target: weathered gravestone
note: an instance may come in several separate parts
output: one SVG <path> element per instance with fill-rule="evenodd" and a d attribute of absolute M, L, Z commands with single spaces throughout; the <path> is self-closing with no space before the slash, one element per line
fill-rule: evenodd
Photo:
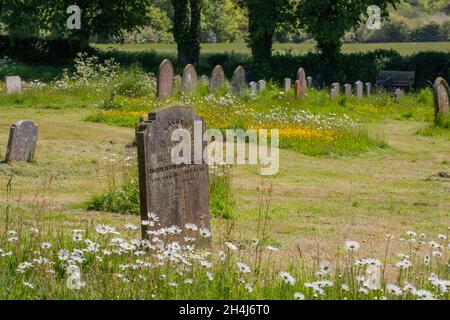
<path fill-rule="evenodd" d="M 143 221 L 148 220 L 148 212 L 154 212 L 160 219 L 160 227 L 166 227 L 177 226 L 183 229 L 186 223 L 194 223 L 199 227 L 210 228 L 209 194 L 208 187 L 208 167 L 207 160 L 202 156 L 207 144 L 202 140 L 206 127 L 201 118 L 197 116 L 191 108 L 182 106 L 173 106 L 154 111 L 149 114 L 149 120 L 140 124 L 137 130 L 136 135 L 138 154 L 138 159 L 141 217 Z M 147 237 L 148 226 L 142 226 L 143 239 Z M 181 137 L 177 142 L 172 141 L 175 130 Z M 181 151 L 176 149 L 182 143 L 185 148 Z M 182 242 L 183 236 L 173 237 Z"/>
<path fill-rule="evenodd" d="M 6 89 L 8 94 L 17 93 L 21 93 L 22 91 L 22 85 L 21 78 L 18 76 L 7 76 L 5 79 L 6 85 Z"/>
<path fill-rule="evenodd" d="M 298 70 L 297 77 L 298 82 L 299 80 L 298 88 L 296 87 L 298 90 L 298 92 L 297 96 L 302 96 L 306 94 L 308 86 L 307 83 L 305 71 L 302 67 Z"/>
<path fill-rule="evenodd" d="M 206 87 L 209 88 L 210 84 L 210 80 L 208 76 L 204 75 L 203 74 L 200 78 L 200 83 L 201 85 Z"/>
<path fill-rule="evenodd" d="M 245 70 L 242 66 L 238 66 L 240 67 L 237 67 L 233 75 L 231 82 L 232 90 L 234 95 L 239 96 L 240 96 L 245 88 L 246 75 Z"/>
<path fill-rule="evenodd" d="M 366 88 L 366 96 L 370 96 L 372 91 L 372 83 L 368 82 L 365 84 Z"/>
<path fill-rule="evenodd" d="M 322 89 L 324 85 L 324 76 L 321 74 L 317 74 L 315 77 L 316 86 L 318 89 Z"/>
<path fill-rule="evenodd" d="M 448 83 L 442 77 L 438 77 L 435 81 L 433 86 L 434 98 L 435 113 L 436 117 L 443 115 L 444 116 L 449 116 L 450 114 L 449 97 L 450 99 L 450 89 Z"/>
<path fill-rule="evenodd" d="M 249 83 L 250 89 L 251 94 L 256 95 L 258 90 L 258 84 L 255 82 L 253 81 Z"/>
<path fill-rule="evenodd" d="M 287 92 L 291 89 L 292 85 L 292 80 L 289 78 L 285 78 L 283 82 L 284 91 Z"/>
<path fill-rule="evenodd" d="M 363 97 L 363 82 L 359 81 L 358 80 L 355 84 L 355 92 L 356 98 L 360 99 L 361 98 Z"/>
<path fill-rule="evenodd" d="M 308 88 L 312 88 L 314 84 L 314 78 L 312 76 L 308 76 L 306 79 Z"/>
<path fill-rule="evenodd" d="M 344 87 L 344 94 L 347 96 L 351 96 L 352 94 L 352 86 L 349 84 L 345 84 Z"/>
<path fill-rule="evenodd" d="M 180 94 L 181 93 L 181 89 L 182 77 L 178 75 L 176 75 L 173 79 L 174 93 Z"/>
<path fill-rule="evenodd" d="M 398 88 L 396 90 L 395 88 L 394 95 L 394 100 L 397 101 L 398 101 L 403 97 L 404 93 L 402 89 Z"/>
<path fill-rule="evenodd" d="M 33 122 L 26 120 L 22 120 L 11 126 L 9 134 L 9 138 L 6 152 L 5 163 L 8 163 L 18 161 L 27 161 L 29 162 L 33 160 L 37 140 L 38 132 L 38 128 Z"/>
<path fill-rule="evenodd" d="M 332 83 L 331 88 L 331 99 L 335 99 L 340 93 L 340 84 L 338 83 Z"/>
<path fill-rule="evenodd" d="M 184 93 L 190 94 L 196 91 L 198 87 L 198 80 L 197 73 L 194 66 L 192 64 L 188 64 L 184 69 L 184 70 L 181 82 L 181 88 Z"/>
<path fill-rule="evenodd" d="M 259 80 L 258 85 L 259 83 L 259 91 L 262 92 L 266 89 L 266 81 L 264 80 Z"/>
<path fill-rule="evenodd" d="M 210 89 L 213 93 L 219 89 L 223 88 L 225 84 L 225 76 L 223 68 L 219 65 L 217 65 L 213 70 L 211 76 L 210 85 Z"/>
<path fill-rule="evenodd" d="M 174 70 L 171 62 L 167 59 L 162 61 L 159 67 L 157 79 L 157 95 L 159 99 L 170 98 L 173 94 Z"/>

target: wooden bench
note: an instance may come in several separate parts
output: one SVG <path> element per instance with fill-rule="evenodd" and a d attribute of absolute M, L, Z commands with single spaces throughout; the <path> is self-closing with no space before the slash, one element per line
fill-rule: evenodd
<path fill-rule="evenodd" d="M 390 89 L 399 88 L 406 88 L 412 90 L 414 86 L 415 78 L 415 71 L 383 71 L 385 70 L 379 72 L 377 83 L 377 87 L 382 88 Z"/>

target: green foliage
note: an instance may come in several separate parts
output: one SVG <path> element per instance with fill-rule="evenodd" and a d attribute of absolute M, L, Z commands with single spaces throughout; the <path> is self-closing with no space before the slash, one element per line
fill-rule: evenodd
<path fill-rule="evenodd" d="M 237 206 L 235 198 L 232 192 L 232 181 L 231 166 L 219 165 L 212 167 L 210 172 L 209 179 L 210 205 L 210 211 L 212 216 L 217 218 L 232 219 L 234 216 Z"/>
<path fill-rule="evenodd" d="M 377 1 L 369 0 L 356 1 L 350 0 L 301 0 L 297 2 L 297 14 L 299 21 L 299 25 L 310 33 L 317 42 L 317 47 L 323 55 L 328 61 L 335 61 L 341 49 L 343 36 L 348 31 L 359 26 L 362 21 L 367 17 L 367 9 L 369 5 L 378 5 L 381 10 L 382 16 L 386 17 L 388 14 L 388 4 L 395 4 L 404 0 L 381 0 Z"/>

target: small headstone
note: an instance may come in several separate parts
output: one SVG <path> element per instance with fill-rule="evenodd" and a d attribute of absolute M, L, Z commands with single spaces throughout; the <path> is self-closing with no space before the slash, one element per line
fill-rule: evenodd
<path fill-rule="evenodd" d="M 299 81 L 299 85 L 295 87 L 298 89 L 298 95 L 296 96 L 302 96 L 306 94 L 307 92 L 308 85 L 307 84 L 305 70 L 302 68 L 301 67 L 298 71 L 297 76 L 297 80 Z"/>
<path fill-rule="evenodd" d="M 372 83 L 368 82 L 365 84 L 366 90 L 366 95 L 367 97 L 371 95 L 372 89 Z"/>
<path fill-rule="evenodd" d="M 291 89 L 292 85 L 292 80 L 289 78 L 285 78 L 283 82 L 284 91 L 287 92 Z"/>
<path fill-rule="evenodd" d="M 208 77 L 209 76 L 203 75 L 200 78 L 200 83 L 204 86 L 209 87 L 210 85 L 210 81 Z"/>
<path fill-rule="evenodd" d="M 138 157 L 141 216 L 142 221 L 148 220 L 148 213 L 153 212 L 158 215 L 161 228 L 175 226 L 182 228 L 188 223 L 194 223 L 199 227 L 210 228 L 209 194 L 208 185 L 208 165 L 203 153 L 207 145 L 203 138 L 206 128 L 201 118 L 197 116 L 190 107 L 174 106 L 156 110 L 149 114 L 149 120 L 140 124 L 136 134 Z M 191 139 L 184 142 L 191 147 L 174 154 L 181 156 L 186 160 L 180 164 L 173 159 L 174 147 L 179 147 L 181 142 L 172 140 L 173 132 L 178 129 L 183 129 L 182 139 Z M 148 226 L 142 226 L 142 238 L 148 238 L 147 230 Z M 174 237 L 179 241 L 183 241 L 183 235 Z"/>
<path fill-rule="evenodd" d="M 398 89 L 395 89 L 394 94 L 394 99 L 395 101 L 399 101 L 403 96 L 404 95 L 403 90 L 399 89 L 401 88 L 396 88 Z"/>
<path fill-rule="evenodd" d="M 239 97 L 242 93 L 245 87 L 245 83 L 246 75 L 245 70 L 242 66 L 238 66 L 240 67 L 237 67 L 233 75 L 231 82 L 232 90 L 234 95 Z"/>
<path fill-rule="evenodd" d="M 213 70 L 211 76 L 210 84 L 210 88 L 211 92 L 214 92 L 224 87 L 225 83 L 225 76 L 223 68 L 219 65 L 217 65 Z"/>
<path fill-rule="evenodd" d="M 360 99 L 361 98 L 363 97 L 363 82 L 359 81 L 358 80 L 355 84 L 355 92 L 356 98 Z"/>
<path fill-rule="evenodd" d="M 184 69 L 184 70 L 181 82 L 181 86 L 182 92 L 189 94 L 193 93 L 197 90 L 198 86 L 198 80 L 197 73 L 194 66 L 192 64 L 188 64 Z"/>
<path fill-rule="evenodd" d="M 352 94 L 352 86 L 349 84 L 345 84 L 344 87 L 344 92 L 346 96 L 351 96 Z"/>
<path fill-rule="evenodd" d="M 258 82 L 259 86 L 259 91 L 262 92 L 266 89 L 266 82 L 265 80 L 261 80 Z"/>
<path fill-rule="evenodd" d="M 20 77 L 18 76 L 7 76 L 5 80 L 6 82 L 6 89 L 8 94 L 17 93 L 21 93 L 22 91 L 22 82 Z"/>
<path fill-rule="evenodd" d="M 338 83 L 332 83 L 331 88 L 331 99 L 335 99 L 340 93 L 340 84 Z"/>
<path fill-rule="evenodd" d="M 37 140 L 38 132 L 38 128 L 33 122 L 26 120 L 22 120 L 11 126 L 9 134 L 9 138 L 6 152 L 5 163 L 8 163 L 16 161 L 27 161 L 29 162 L 33 160 Z"/>
<path fill-rule="evenodd" d="M 157 95 L 159 99 L 162 99 L 170 97 L 173 95 L 173 89 L 174 71 L 172 63 L 167 59 L 162 61 L 159 67 L 157 79 Z"/>
<path fill-rule="evenodd" d="M 258 90 L 258 84 L 255 82 L 253 81 L 249 83 L 251 94 L 256 95 Z"/>
<path fill-rule="evenodd" d="M 450 99 L 450 89 L 448 83 L 441 77 L 439 77 L 435 80 L 433 88 L 434 96 L 435 114 L 436 116 L 440 115 L 449 116 L 450 114 L 449 97 Z"/>
<path fill-rule="evenodd" d="M 307 80 L 307 85 L 309 88 L 313 87 L 314 83 L 314 78 L 310 76 L 308 76 L 306 80 Z"/>
<path fill-rule="evenodd" d="M 173 79 L 173 83 L 174 89 L 173 89 L 175 93 L 179 94 L 181 93 L 181 89 L 182 77 L 178 75 L 176 75 Z"/>

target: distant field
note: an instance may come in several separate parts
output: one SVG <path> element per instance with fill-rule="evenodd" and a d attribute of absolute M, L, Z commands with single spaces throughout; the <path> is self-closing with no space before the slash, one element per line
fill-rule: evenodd
<path fill-rule="evenodd" d="M 343 52 L 348 53 L 373 51 L 380 48 L 385 49 L 393 49 L 404 55 L 412 54 L 423 51 L 450 51 L 450 42 L 427 42 L 423 43 L 388 43 L 366 44 L 344 44 L 343 48 Z M 176 44 L 128 44 L 124 45 L 116 44 L 96 44 L 93 46 L 104 49 L 113 49 L 130 51 L 149 50 L 172 52 L 176 50 Z M 249 53 L 250 51 L 245 43 L 220 43 L 218 44 L 202 44 L 202 52 L 219 52 L 232 51 L 242 53 Z M 301 44 L 287 43 L 274 45 L 274 52 L 280 52 L 305 53 L 309 51 L 315 51 L 315 42 L 307 42 Z"/>

